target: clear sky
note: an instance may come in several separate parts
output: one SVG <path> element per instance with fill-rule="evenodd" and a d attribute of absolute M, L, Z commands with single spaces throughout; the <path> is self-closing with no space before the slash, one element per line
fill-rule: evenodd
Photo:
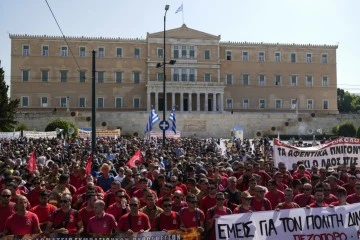
<path fill-rule="evenodd" d="M 66 36 L 75 36 L 139 38 L 145 38 L 147 32 L 151 33 L 163 30 L 164 5 L 169 4 L 170 8 L 167 14 L 167 29 L 180 27 L 184 22 L 188 27 L 215 35 L 221 35 L 221 41 L 240 41 L 283 43 L 303 43 L 340 45 L 337 51 L 337 75 L 338 87 L 354 93 L 360 93 L 360 82 L 358 78 L 360 47 L 360 0 L 47 0 L 51 7 L 63 31 Z M 9 33 L 16 34 L 61 35 L 48 7 L 45 0 L 0 0 L 0 56 L 1 64 L 5 71 L 5 78 L 9 84 L 10 76 L 10 44 Z M 174 13 L 183 3 L 183 12 Z"/>

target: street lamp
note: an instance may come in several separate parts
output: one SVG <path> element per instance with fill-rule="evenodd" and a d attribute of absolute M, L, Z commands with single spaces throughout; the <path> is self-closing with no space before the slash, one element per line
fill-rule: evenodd
<path fill-rule="evenodd" d="M 169 9 L 169 5 L 165 5 L 164 23 L 163 42 L 163 63 L 157 63 L 156 68 L 164 67 L 163 68 L 163 119 L 160 123 L 160 129 L 162 129 L 163 133 L 163 147 L 165 147 L 165 143 L 166 131 L 168 129 L 169 125 L 167 121 L 166 120 L 166 64 L 174 65 L 176 62 L 176 60 L 170 60 L 167 64 L 166 61 L 166 14 Z"/>

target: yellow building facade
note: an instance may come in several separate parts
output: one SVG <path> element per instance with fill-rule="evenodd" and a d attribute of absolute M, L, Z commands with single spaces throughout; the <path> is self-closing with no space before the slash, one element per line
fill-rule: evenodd
<path fill-rule="evenodd" d="M 338 113 L 337 104 L 336 55 L 337 46 L 327 45 L 233 42 L 222 42 L 220 37 L 189 28 L 185 25 L 166 31 L 166 63 L 172 59 L 177 61 L 174 65 L 166 64 L 166 109 L 175 107 L 177 111 L 192 112 L 221 112 L 225 111 L 242 112 L 300 112 Z M 62 37 L 52 36 L 39 36 L 11 34 L 11 98 L 18 98 L 22 101 L 18 110 L 22 112 L 61 111 L 69 110 L 91 112 L 92 50 L 96 50 L 96 101 L 97 111 L 147 111 L 154 108 L 160 112 L 163 108 L 163 67 L 157 68 L 158 63 L 164 64 L 164 37 L 163 32 L 147 34 L 146 39 L 67 37 L 65 42 Z"/>

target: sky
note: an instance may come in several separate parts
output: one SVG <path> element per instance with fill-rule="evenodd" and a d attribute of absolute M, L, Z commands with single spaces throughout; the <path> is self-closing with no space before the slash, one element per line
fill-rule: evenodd
<path fill-rule="evenodd" d="M 325 44 L 338 45 L 337 56 L 337 86 L 352 93 L 360 93 L 360 82 L 357 76 L 359 64 L 360 46 L 360 0 L 47 0 L 65 36 L 111 37 L 134 38 L 146 38 L 147 33 L 159 32 L 163 30 L 164 9 L 166 4 L 170 5 L 166 20 L 166 29 L 178 28 L 184 23 L 190 28 L 216 35 L 221 35 L 221 41 L 248 42 L 286 43 L 313 44 Z M 11 43 L 8 34 L 55 35 L 61 37 L 61 33 L 51 13 L 45 0 L 0 0 L 0 55 L 1 65 L 4 69 L 6 82 L 10 84 L 11 57 L 10 53 Z M 183 4 L 183 12 L 174 12 Z"/>

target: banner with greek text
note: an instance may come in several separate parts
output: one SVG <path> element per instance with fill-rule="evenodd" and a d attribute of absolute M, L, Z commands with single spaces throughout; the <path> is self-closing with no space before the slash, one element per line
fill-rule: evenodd
<path fill-rule="evenodd" d="M 311 168 L 312 166 L 316 166 L 320 168 L 329 166 L 334 167 L 344 164 L 349 167 L 351 163 L 354 164 L 358 167 L 360 167 L 359 159 L 360 153 L 360 139 L 356 138 L 342 137 L 344 138 L 338 138 L 329 142 L 315 146 L 311 147 L 302 148 L 286 144 L 282 142 L 277 139 L 274 139 L 274 144 L 273 144 L 275 167 L 280 162 L 284 162 L 289 170 L 291 168 L 293 163 L 295 163 L 298 161 L 303 161 L 306 168 Z"/>
<path fill-rule="evenodd" d="M 25 240 L 38 239 L 52 239 L 57 240 L 55 239 L 68 240 L 75 240 L 75 239 L 79 240 L 83 239 L 90 240 L 112 239 L 127 240 L 201 240 L 200 234 L 198 232 L 195 228 L 191 228 L 184 231 L 176 230 L 171 230 L 166 232 L 164 231 L 150 232 L 146 232 L 139 234 L 134 234 L 129 237 L 123 234 L 95 235 L 89 234 L 73 235 L 75 234 L 57 235 L 46 236 L 43 234 L 39 234 L 16 236 L 10 235 L 0 238 L 0 240 L 22 240 L 27 239 Z"/>
<path fill-rule="evenodd" d="M 290 209 L 277 211 L 265 211 L 241 214 L 228 215 L 217 218 L 216 223 L 216 240 L 228 239 L 231 240 L 239 239 L 248 240 L 252 239 L 257 240 L 279 240 L 283 239 L 290 240 L 331 240 L 360 239 L 360 203 L 335 207 L 319 208 L 313 208 L 309 209 L 305 208 Z"/>
<path fill-rule="evenodd" d="M 12 132 L 0 132 L 0 139 L 16 139 L 20 137 L 21 136 L 21 132 L 19 131 L 16 131 Z"/>
<path fill-rule="evenodd" d="M 115 138 L 120 137 L 121 132 L 120 129 L 109 130 L 103 129 L 97 129 L 96 132 L 96 136 L 99 137 L 110 137 Z M 91 136 L 92 132 L 90 128 L 90 130 L 78 129 L 78 137 L 81 138 L 91 138 Z"/>
<path fill-rule="evenodd" d="M 182 132 L 178 131 L 177 130 L 175 135 L 173 131 L 167 130 L 169 131 L 165 131 L 165 134 L 166 138 L 172 138 L 176 139 L 181 137 L 181 133 Z M 150 137 L 153 138 L 162 138 L 163 136 L 163 131 L 151 131 L 150 133 Z"/>
<path fill-rule="evenodd" d="M 23 131 L 23 137 L 31 138 L 35 139 L 44 138 L 56 138 L 57 136 L 57 135 L 56 131 L 43 132 L 31 131 Z"/>

